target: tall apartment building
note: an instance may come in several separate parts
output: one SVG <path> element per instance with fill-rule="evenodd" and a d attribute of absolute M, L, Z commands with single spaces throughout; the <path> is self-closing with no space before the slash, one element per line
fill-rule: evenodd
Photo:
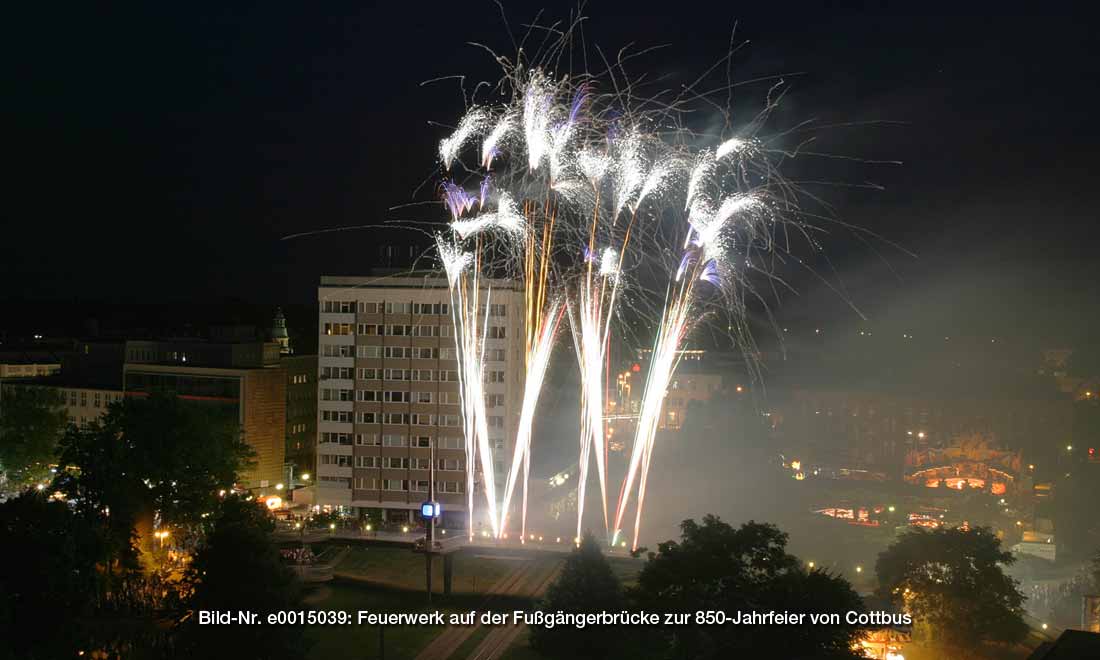
<path fill-rule="evenodd" d="M 323 277 L 319 289 L 319 329 L 318 428 L 316 504 L 349 507 L 352 511 L 381 510 L 388 521 L 405 521 L 428 495 L 431 457 L 434 445 L 436 498 L 442 504 L 445 526 L 462 526 L 466 519 L 465 453 L 450 297 L 446 279 L 435 277 Z M 484 374 L 488 423 L 498 492 L 502 489 L 520 411 L 524 375 L 523 292 L 514 282 L 493 281 L 489 298 Z M 475 488 L 483 489 L 479 470 Z M 474 509 L 484 496 L 476 492 Z"/>

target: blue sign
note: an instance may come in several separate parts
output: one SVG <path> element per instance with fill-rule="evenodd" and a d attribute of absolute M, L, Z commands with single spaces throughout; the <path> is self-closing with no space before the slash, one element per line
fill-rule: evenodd
<path fill-rule="evenodd" d="M 424 518 L 438 518 L 441 512 L 440 504 L 437 502 L 426 501 L 421 504 L 421 516 Z"/>

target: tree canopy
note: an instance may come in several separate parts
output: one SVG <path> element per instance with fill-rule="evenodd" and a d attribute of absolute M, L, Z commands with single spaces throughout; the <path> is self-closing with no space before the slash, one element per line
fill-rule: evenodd
<path fill-rule="evenodd" d="M 983 528 L 966 530 L 959 528 L 928 530 L 916 528 L 906 533 L 879 556 L 876 565 L 879 595 L 903 606 L 914 617 L 914 630 L 928 641 L 955 649 L 973 648 L 984 641 L 1011 643 L 1021 641 L 1028 632 L 1022 617 L 1024 596 L 1017 588 L 1016 581 L 1004 573 L 1003 567 L 1015 561 L 1012 554 L 1001 549 L 1001 542 L 990 530 Z"/>
<path fill-rule="evenodd" d="M 67 425 L 67 419 L 60 394 L 53 388 L 20 384 L 4 386 L 0 403 L 0 468 L 16 488 L 42 481 L 49 473 L 49 467 L 54 461 L 56 447 Z"/>
<path fill-rule="evenodd" d="M 80 646 L 84 619 L 90 612 L 96 600 L 97 588 L 96 564 L 102 558 L 102 547 L 93 527 L 72 512 L 65 503 L 49 499 L 41 493 L 31 490 L 0 505 L 0 546 L 9 550 L 0 564 L 0 630 L 0 657 L 35 658 L 73 657 Z"/>
<path fill-rule="evenodd" d="M 579 547 L 566 560 L 560 575 L 549 587 L 542 610 L 552 612 L 559 610 L 578 613 L 613 612 L 623 610 L 625 603 L 623 591 L 619 580 L 601 551 L 599 543 L 589 534 L 585 534 Z M 531 630 L 532 646 L 548 657 L 575 657 L 599 659 L 614 657 L 623 646 L 621 638 L 598 626 L 579 629 L 569 626 L 550 628 L 536 627 Z"/>
<path fill-rule="evenodd" d="M 842 620 L 846 611 L 863 611 L 861 600 L 845 580 L 820 570 L 806 572 L 797 558 L 786 552 L 787 535 L 772 525 L 750 521 L 736 529 L 713 515 L 705 516 L 701 524 L 689 519 L 681 524 L 681 540 L 662 543 L 641 571 L 634 597 L 639 607 L 652 611 L 677 612 L 690 615 L 690 625 L 664 626 L 650 646 L 664 645 L 668 651 L 661 657 L 680 658 L 724 658 L 751 651 L 767 651 L 770 657 L 857 658 L 852 648 L 858 629 Z M 807 613 L 837 612 L 842 616 L 841 626 L 789 625 L 778 635 L 772 626 L 696 624 L 694 614 L 701 611 L 722 611 L 733 617 L 739 612 L 770 612 Z"/>
<path fill-rule="evenodd" d="M 158 393 L 142 399 L 128 398 L 113 404 L 102 418 L 80 428 L 70 427 L 60 442 L 60 464 L 64 467 L 54 486 L 79 502 L 81 512 L 104 523 L 111 547 L 120 555 L 128 554 L 132 532 L 140 516 L 156 514 L 164 524 L 187 527 L 199 525 L 216 508 L 221 491 L 231 489 L 252 453 L 241 437 L 237 425 L 198 405 L 191 404 L 171 395 Z"/>
<path fill-rule="evenodd" d="M 189 572 L 189 579 L 195 586 L 188 604 L 191 614 L 182 631 L 180 647 L 187 655 L 201 654 L 210 657 L 245 657 L 260 660 L 271 659 L 290 660 L 303 656 L 306 649 L 301 626 L 198 626 L 197 610 L 254 611 L 265 621 L 268 613 L 295 610 L 301 607 L 301 593 L 291 570 L 283 564 L 278 550 L 271 537 L 274 522 L 269 512 L 256 502 L 232 495 L 223 501 L 211 529 L 198 549 Z"/>

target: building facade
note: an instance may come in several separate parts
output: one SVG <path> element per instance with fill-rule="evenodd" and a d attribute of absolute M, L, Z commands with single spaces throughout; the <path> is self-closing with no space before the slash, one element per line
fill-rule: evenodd
<path fill-rule="evenodd" d="M 304 356 L 284 356 L 280 360 L 286 371 L 286 461 L 288 468 L 288 484 L 311 484 L 315 474 L 318 418 L 317 397 L 318 356 L 314 355 Z"/>
<path fill-rule="evenodd" d="M 254 465 L 242 475 L 242 486 L 249 489 L 273 488 L 285 481 L 287 372 L 280 360 L 279 344 L 272 342 L 221 343 L 191 341 L 132 341 L 126 343 L 126 362 L 123 366 L 124 390 L 127 396 L 143 396 L 155 391 L 167 391 L 195 404 L 220 409 L 240 426 L 243 439 L 255 452 Z"/>
<path fill-rule="evenodd" d="M 319 288 L 318 430 L 316 504 L 382 511 L 388 521 L 410 520 L 410 514 L 428 495 L 433 455 L 436 499 L 443 505 L 445 525 L 461 525 L 466 518 L 466 457 L 449 290 L 446 279 L 434 277 L 325 277 Z M 520 409 L 524 374 L 523 291 L 510 282 L 489 282 L 484 373 L 487 416 L 498 493 L 503 487 Z M 482 489 L 480 470 L 474 488 Z"/>

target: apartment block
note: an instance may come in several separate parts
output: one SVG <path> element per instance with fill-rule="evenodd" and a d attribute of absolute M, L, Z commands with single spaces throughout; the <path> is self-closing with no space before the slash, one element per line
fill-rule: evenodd
<path fill-rule="evenodd" d="M 322 277 L 319 290 L 318 426 L 316 504 L 345 507 L 355 512 L 380 509 L 388 521 L 410 520 L 410 514 L 428 495 L 433 455 L 436 499 L 443 505 L 444 525 L 459 526 L 466 523 L 465 447 L 450 296 L 446 279 L 437 277 Z M 523 291 L 511 281 L 491 281 L 482 292 L 487 318 L 483 373 L 490 441 L 498 490 L 502 490 L 519 416 L 524 374 Z M 484 500 L 481 470 L 477 470 L 475 502 Z"/>

